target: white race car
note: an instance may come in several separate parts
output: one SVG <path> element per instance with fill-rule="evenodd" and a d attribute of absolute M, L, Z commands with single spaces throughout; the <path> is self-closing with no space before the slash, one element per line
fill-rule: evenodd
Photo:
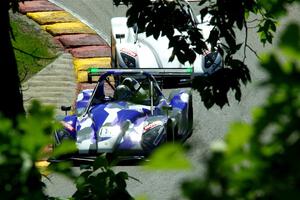
<path fill-rule="evenodd" d="M 147 37 L 145 33 L 138 33 L 137 28 L 127 26 L 127 17 L 115 17 L 111 19 L 112 35 L 111 44 L 112 50 L 112 68 L 185 68 L 194 67 L 193 71 L 195 75 L 208 75 L 213 73 L 223 66 L 222 56 L 217 52 L 213 52 L 202 55 L 197 54 L 197 56 L 192 66 L 187 62 L 182 65 L 176 57 L 172 62 L 168 62 L 174 48 L 168 48 L 169 44 L 169 39 L 165 36 L 160 36 L 157 40 L 152 36 Z M 184 6 L 185 12 L 190 15 L 197 27 L 201 29 L 205 40 L 207 39 L 212 28 L 208 23 L 209 17 L 204 18 L 203 23 L 200 23 L 200 16 L 195 16 L 188 2 L 185 2 Z M 178 33 L 175 29 L 175 34 Z M 209 44 L 207 44 L 208 48 Z"/>

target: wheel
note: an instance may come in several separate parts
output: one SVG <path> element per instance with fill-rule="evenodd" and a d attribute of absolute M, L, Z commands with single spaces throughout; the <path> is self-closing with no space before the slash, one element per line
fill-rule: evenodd
<path fill-rule="evenodd" d="M 191 94 L 189 99 L 188 106 L 188 111 L 187 118 L 188 124 L 187 131 L 187 135 L 186 139 L 188 138 L 192 135 L 193 129 L 193 107 L 192 100 L 192 96 Z"/>
<path fill-rule="evenodd" d="M 191 94 L 189 99 L 188 106 L 188 129 L 191 130 L 192 130 L 193 126 L 193 105 L 192 100 L 192 96 Z"/>

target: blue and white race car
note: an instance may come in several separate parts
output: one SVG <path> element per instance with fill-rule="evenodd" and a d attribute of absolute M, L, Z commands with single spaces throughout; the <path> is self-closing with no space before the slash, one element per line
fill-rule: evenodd
<path fill-rule="evenodd" d="M 65 139 L 73 141 L 76 144 L 78 151 L 75 156 L 81 157 L 101 154 L 105 153 L 117 155 L 136 156 L 143 156 L 148 155 L 158 146 L 168 141 L 185 141 L 192 134 L 193 118 L 192 95 L 190 89 L 179 89 L 172 91 L 168 98 L 164 96 L 158 83 L 152 74 L 144 71 L 133 69 L 90 69 L 89 76 L 101 75 L 94 90 L 83 90 L 78 96 L 76 104 L 76 114 L 65 116 L 61 122 L 64 128 L 55 132 L 55 136 L 56 144 L 63 143 Z M 165 75 L 169 73 L 165 71 L 161 74 Z"/>

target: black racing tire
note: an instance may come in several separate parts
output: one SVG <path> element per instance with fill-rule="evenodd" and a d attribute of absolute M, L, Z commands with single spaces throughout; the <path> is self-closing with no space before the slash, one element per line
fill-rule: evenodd
<path fill-rule="evenodd" d="M 188 128 L 189 132 L 192 132 L 193 126 L 193 104 L 192 95 L 190 94 L 188 105 Z"/>
<path fill-rule="evenodd" d="M 192 96 L 190 93 L 190 96 L 188 104 L 188 110 L 187 117 L 188 125 L 187 134 L 183 141 L 187 140 L 192 134 L 193 132 L 193 107 L 192 100 Z"/>

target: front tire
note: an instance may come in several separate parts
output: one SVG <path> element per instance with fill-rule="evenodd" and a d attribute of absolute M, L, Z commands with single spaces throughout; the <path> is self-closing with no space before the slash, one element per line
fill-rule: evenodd
<path fill-rule="evenodd" d="M 191 94 L 189 99 L 188 106 L 188 131 L 191 132 L 192 132 L 193 126 L 193 103 L 192 96 Z"/>
<path fill-rule="evenodd" d="M 192 135 L 193 131 L 193 107 L 192 100 L 192 96 L 191 94 L 188 102 L 188 107 L 187 120 L 188 124 L 187 129 L 187 134 L 184 140 L 184 141 L 190 137 Z"/>

